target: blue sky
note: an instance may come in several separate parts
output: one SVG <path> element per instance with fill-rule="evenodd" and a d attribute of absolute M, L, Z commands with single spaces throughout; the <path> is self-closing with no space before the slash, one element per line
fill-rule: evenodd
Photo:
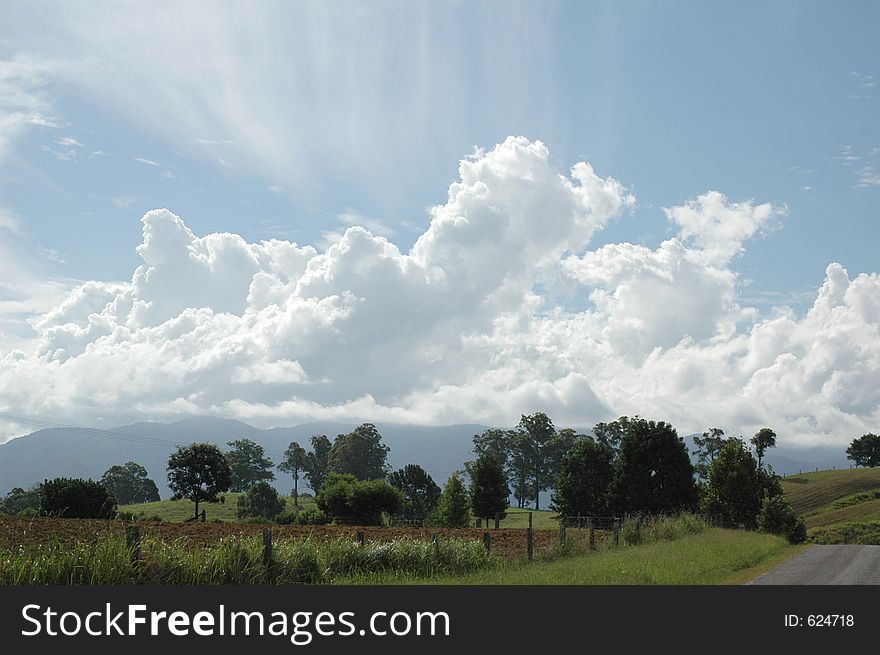
<path fill-rule="evenodd" d="M 777 219 L 758 230 L 736 257 L 719 265 L 735 279 L 736 304 L 752 310 L 747 322 L 787 314 L 803 318 L 814 304 L 830 262 L 842 264 L 851 279 L 877 271 L 878 209 L 880 202 L 880 41 L 880 4 L 869 2 L 559 2 L 221 3 L 89 3 L 85 5 L 5 1 L 0 12 L 0 115 L 0 227 L 0 253 L 14 262 L 3 297 L 23 302 L 30 325 L 81 281 L 129 282 L 142 260 L 135 249 L 144 238 L 141 217 L 154 208 L 169 208 L 198 236 L 229 231 L 252 243 L 274 238 L 325 249 L 353 224 L 387 238 L 405 254 L 431 225 L 430 207 L 447 203 L 450 184 L 459 179 L 459 161 L 479 148 L 486 153 L 512 135 L 547 144 L 549 164 L 564 176 L 577 161 L 588 161 L 599 178 L 614 177 L 636 201 L 606 220 L 574 254 L 629 242 L 656 251 L 681 228 L 663 212 L 716 190 L 733 203 L 771 204 Z M 40 332 L 10 318 L 6 350 L 25 343 L 36 348 Z M 596 297 L 575 291 L 561 307 L 574 312 L 595 305 Z M 35 299 L 22 301 L 26 285 Z"/>

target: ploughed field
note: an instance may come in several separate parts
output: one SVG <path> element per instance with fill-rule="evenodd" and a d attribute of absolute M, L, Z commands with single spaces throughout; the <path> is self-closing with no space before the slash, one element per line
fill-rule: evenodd
<path fill-rule="evenodd" d="M 321 526 L 275 525 L 268 526 L 248 523 L 171 523 L 147 521 L 126 522 L 117 520 L 67 519 L 46 517 L 28 518 L 0 516 L 0 549 L 70 543 L 95 543 L 112 535 L 124 537 L 126 524 L 140 526 L 142 536 L 169 542 L 183 542 L 195 546 L 213 546 L 223 537 L 246 536 L 252 537 L 260 535 L 264 527 L 271 527 L 274 539 L 305 538 L 328 540 L 346 538 L 355 539 L 357 532 L 364 531 L 366 541 L 388 542 L 400 537 L 427 540 L 435 533 L 441 538 L 455 537 L 482 541 L 484 532 L 491 533 L 491 554 L 507 559 L 517 559 L 527 555 L 526 530 L 522 529 L 436 528 L 329 525 Z M 559 530 L 536 529 L 532 531 L 535 554 L 556 548 L 559 543 Z M 568 529 L 568 536 L 586 539 L 586 531 Z M 604 541 L 606 534 L 597 530 L 596 537 L 598 542 Z"/>

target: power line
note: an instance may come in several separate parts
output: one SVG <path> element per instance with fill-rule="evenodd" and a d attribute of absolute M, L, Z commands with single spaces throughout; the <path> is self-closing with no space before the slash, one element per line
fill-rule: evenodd
<path fill-rule="evenodd" d="M 157 437 L 130 434 L 111 430 L 104 430 L 59 424 L 39 419 L 23 417 L 4 413 L 0 413 L 0 420 L 35 427 L 57 429 L 91 436 L 95 436 L 149 445 L 172 447 L 177 447 L 182 444 Z"/>

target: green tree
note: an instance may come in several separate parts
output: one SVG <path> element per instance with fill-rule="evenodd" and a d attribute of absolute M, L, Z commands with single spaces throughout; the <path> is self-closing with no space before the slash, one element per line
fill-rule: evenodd
<path fill-rule="evenodd" d="M 575 516 L 597 516 L 606 515 L 609 511 L 610 492 L 613 479 L 613 470 L 614 452 L 610 446 L 605 443 L 595 441 L 591 438 L 586 437 L 579 440 L 563 460 L 557 480 L 552 507 L 564 517 Z"/>
<path fill-rule="evenodd" d="M 513 487 L 513 492 L 519 508 L 524 508 L 528 499 L 534 497 L 534 487 L 530 473 L 532 462 L 531 450 L 532 446 L 531 440 L 526 432 L 521 430 L 510 431 L 510 445 L 508 463 L 508 475 Z"/>
<path fill-rule="evenodd" d="M 806 539 L 806 528 L 804 520 L 797 516 L 790 505 L 782 495 L 776 495 L 764 494 L 757 519 L 758 526 L 762 531 L 785 536 L 791 544 L 803 543 Z"/>
<path fill-rule="evenodd" d="M 359 480 L 350 474 L 329 473 L 316 500 L 319 509 L 338 523 L 373 525 L 380 525 L 383 513 L 396 514 L 400 512 L 404 501 L 402 492 L 383 480 Z"/>
<path fill-rule="evenodd" d="M 742 440 L 731 438 L 726 441 L 717 456 L 709 467 L 706 486 L 701 503 L 701 508 L 703 512 L 719 516 L 725 523 L 742 524 L 749 528 L 755 527 L 765 489 L 765 478 L 755 459 Z"/>
<path fill-rule="evenodd" d="M 432 524 L 445 527 L 466 527 L 469 523 L 470 511 L 468 494 L 461 479 L 457 474 L 453 474 L 445 484 L 437 505 L 430 518 Z"/>
<path fill-rule="evenodd" d="M 617 420 L 609 422 L 600 422 L 595 425 L 592 431 L 596 441 L 609 447 L 615 455 L 618 451 L 622 440 L 630 426 L 630 422 L 639 420 L 638 415 L 631 419 L 626 416 L 621 416 Z"/>
<path fill-rule="evenodd" d="M 719 428 L 711 428 L 703 433 L 701 437 L 694 437 L 694 442 L 697 447 L 692 453 L 697 456 L 697 463 L 694 468 L 699 478 L 704 481 L 707 479 L 709 467 L 717 456 L 725 442 L 724 431 Z"/>
<path fill-rule="evenodd" d="M 510 489 L 500 460 L 490 455 L 483 455 L 474 462 L 470 472 L 471 483 L 470 488 L 470 499 L 474 515 L 480 518 L 485 518 L 487 522 L 498 513 L 504 515 L 509 503 Z"/>
<path fill-rule="evenodd" d="M 225 454 L 228 462 L 231 476 L 229 490 L 235 492 L 244 492 L 257 482 L 274 480 L 275 476 L 271 469 L 275 466 L 271 460 L 265 456 L 265 451 L 262 446 L 249 439 L 233 440 L 227 443 L 232 449 Z"/>
<path fill-rule="evenodd" d="M 326 435 L 317 435 L 311 437 L 312 451 L 308 452 L 303 467 L 305 477 L 308 482 L 309 486 L 315 494 L 320 492 L 322 485 L 329 472 L 328 465 L 329 454 L 332 447 L 332 444 Z"/>
<path fill-rule="evenodd" d="M 167 469 L 169 486 L 173 493 L 172 500 L 187 498 L 195 503 L 195 518 L 199 515 L 199 502 L 216 502 L 218 493 L 230 490 L 231 472 L 227 458 L 214 444 L 196 443 L 185 447 L 181 446 L 169 459 Z"/>
<path fill-rule="evenodd" d="M 872 433 L 868 433 L 859 438 L 853 440 L 850 445 L 846 450 L 847 458 L 855 462 L 858 466 L 875 467 L 880 466 L 880 436 Z"/>
<path fill-rule="evenodd" d="M 627 420 L 623 436 L 620 441 L 613 485 L 613 495 L 616 508 L 623 513 L 661 514 L 692 509 L 696 506 L 697 494 L 692 465 L 684 442 L 669 423 L 650 421 L 636 417 Z"/>
<path fill-rule="evenodd" d="M 291 475 L 294 482 L 293 495 L 294 507 L 298 506 L 298 483 L 301 471 L 304 467 L 307 461 L 307 452 L 296 442 L 291 442 L 285 452 L 283 461 L 278 465 L 278 469 Z"/>
<path fill-rule="evenodd" d="M 257 482 L 250 487 L 246 493 L 238 498 L 237 514 L 238 518 L 255 517 L 269 519 L 273 519 L 284 511 L 285 502 L 274 488 L 266 482 Z"/>
<path fill-rule="evenodd" d="M 762 468 L 762 460 L 767 449 L 775 447 L 776 443 L 776 434 L 771 428 L 761 428 L 752 438 L 750 442 L 755 449 L 759 468 Z"/>
<path fill-rule="evenodd" d="M 102 476 L 101 482 L 115 497 L 118 503 L 123 505 L 150 502 L 155 502 L 160 500 L 158 489 L 154 481 L 148 477 L 148 473 L 144 467 L 139 464 L 130 461 L 123 465 L 116 465 L 109 468 Z"/>
<path fill-rule="evenodd" d="M 0 503 L 0 512 L 11 515 L 15 515 L 26 511 L 33 512 L 39 512 L 40 506 L 40 491 L 38 486 L 27 490 L 20 487 L 15 487 L 9 491 Z"/>
<path fill-rule="evenodd" d="M 382 479 L 388 474 L 386 460 L 390 448 L 381 442 L 382 437 L 373 424 L 365 423 L 358 427 L 351 433 L 337 436 L 329 453 L 328 460 L 328 470 L 337 473 L 350 474 L 361 480 Z"/>
<path fill-rule="evenodd" d="M 112 494 L 100 483 L 83 479 L 57 478 L 52 480 L 46 480 L 39 486 L 40 498 L 40 514 L 46 516 L 56 516 L 66 518 L 81 518 L 104 519 L 111 518 L 116 515 L 117 507 L 116 501 Z"/>
<path fill-rule="evenodd" d="M 550 418 L 541 411 L 531 415 L 522 415 L 518 426 L 528 438 L 522 442 L 528 464 L 528 474 L 533 485 L 535 509 L 540 509 L 540 493 L 548 488 L 552 481 L 552 463 L 554 458 L 553 453 L 557 435 L 556 430 Z"/>
<path fill-rule="evenodd" d="M 417 522 L 423 522 L 434 508 L 441 493 L 441 489 L 421 466 L 414 464 L 408 464 L 402 468 L 389 474 L 388 482 L 402 492 L 404 500 L 401 512 L 402 517 L 407 520 Z"/>

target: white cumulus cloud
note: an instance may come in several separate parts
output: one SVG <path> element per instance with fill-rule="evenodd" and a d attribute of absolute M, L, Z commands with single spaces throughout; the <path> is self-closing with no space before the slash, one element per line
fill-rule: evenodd
<path fill-rule="evenodd" d="M 407 253 L 370 226 L 352 224 L 323 250 L 278 239 L 252 243 L 231 232 L 198 236 L 171 210 L 153 210 L 143 217 L 143 241 L 136 249 L 143 262 L 128 281 L 83 283 L 32 324 L 39 342 L 32 350 L 0 352 L 0 409 L 13 413 L 78 421 L 170 417 L 186 413 L 210 413 L 270 424 L 326 419 L 443 423 L 475 421 L 508 426 L 523 412 L 546 410 L 558 423 L 586 426 L 627 412 L 671 421 L 686 433 L 714 425 L 745 435 L 763 425 L 773 425 L 783 442 L 846 441 L 877 424 L 880 399 L 880 277 L 849 274 L 833 263 L 811 309 L 803 316 L 783 312 L 768 318 L 743 304 L 733 263 L 748 241 L 769 230 L 786 208 L 732 200 L 712 191 L 664 211 L 674 235 L 654 248 L 620 242 L 589 250 L 590 239 L 614 217 L 626 215 L 636 200 L 620 181 L 598 176 L 587 163 L 577 163 L 566 174 L 555 169 L 545 144 L 513 136 L 489 151 L 479 150 L 462 161 L 445 203 L 430 209 L 431 223 Z M 553 290 L 561 289 L 579 302 L 557 300 Z"/>

